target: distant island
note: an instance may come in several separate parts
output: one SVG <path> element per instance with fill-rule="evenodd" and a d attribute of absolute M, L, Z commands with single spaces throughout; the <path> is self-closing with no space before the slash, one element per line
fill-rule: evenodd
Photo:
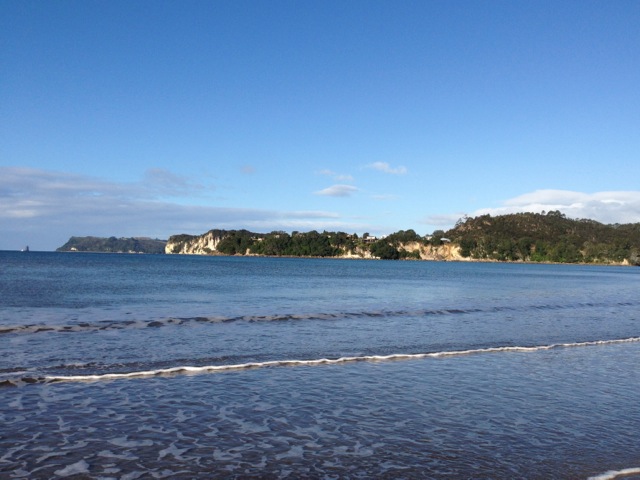
<path fill-rule="evenodd" d="M 79 237 L 73 236 L 62 246 L 55 250 L 61 252 L 92 252 L 115 253 L 136 253 L 159 254 L 164 254 L 166 242 L 167 241 L 143 237 L 121 238 L 112 237 L 106 238 L 89 236 L 85 237 Z"/>
<path fill-rule="evenodd" d="M 466 217 L 458 221 L 454 228 L 447 231 L 438 230 L 429 235 L 421 236 L 413 230 L 401 230 L 379 239 L 366 233 L 360 236 L 343 232 L 295 232 L 274 231 L 270 233 L 257 233 L 244 230 L 226 230 L 214 229 L 201 235 L 175 234 L 166 241 L 146 238 L 125 238 L 73 237 L 57 251 L 215 255 L 268 256 L 430 260 L 453 261 L 490 261 L 607 264 L 640 266 L 640 223 L 607 225 L 590 219 L 570 219 L 557 210 L 546 213 L 522 213 L 496 216 L 484 215 L 473 218 Z"/>

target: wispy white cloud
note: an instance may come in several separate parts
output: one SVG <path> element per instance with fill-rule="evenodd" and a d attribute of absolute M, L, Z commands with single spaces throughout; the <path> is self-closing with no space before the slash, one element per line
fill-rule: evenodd
<path fill-rule="evenodd" d="M 329 176 L 333 178 L 333 180 L 341 182 L 352 181 L 353 181 L 353 179 L 352 175 L 348 174 L 340 174 L 328 169 L 324 169 L 316 172 L 319 175 Z"/>
<path fill-rule="evenodd" d="M 246 175 L 251 175 L 255 173 L 255 167 L 254 167 L 251 165 L 243 165 L 241 168 L 241 172 Z"/>
<path fill-rule="evenodd" d="M 141 182 L 131 183 L 111 182 L 80 175 L 24 168 L 0 167 L 0 230 L 3 234 L 0 240 L 0 249 L 15 249 L 28 242 L 33 249 L 50 250 L 62 245 L 71 235 L 122 236 L 147 236 L 161 238 L 180 233 L 201 233 L 213 228 L 234 229 L 245 228 L 257 231 L 339 228 L 354 231 L 357 225 L 343 221 L 337 213 L 324 211 L 285 211 L 244 208 L 226 208 L 204 205 L 183 205 L 167 199 L 183 191 L 192 201 L 194 189 L 207 187 L 186 178 L 163 171 L 149 171 Z M 201 200 L 208 199 L 202 194 Z"/>
<path fill-rule="evenodd" d="M 352 181 L 354 180 L 352 176 L 348 174 L 339 174 L 334 177 L 334 180 L 339 181 Z"/>
<path fill-rule="evenodd" d="M 110 182 L 91 177 L 68 173 L 49 171 L 19 167 L 0 167 L 0 202 L 18 196 L 22 199 L 37 203 L 43 199 L 47 202 L 51 200 L 50 196 L 64 194 L 72 198 L 78 198 L 87 199 L 101 197 L 114 199 L 121 198 L 154 200 L 168 197 L 197 196 L 211 191 L 214 187 L 162 169 L 150 169 L 146 171 L 141 181 L 126 183 Z"/>
<path fill-rule="evenodd" d="M 313 192 L 317 195 L 325 196 L 342 197 L 346 197 L 350 196 L 359 190 L 357 187 L 351 185 L 337 184 L 319 191 Z"/>
<path fill-rule="evenodd" d="M 156 197 L 178 197 L 186 195 L 193 196 L 204 192 L 213 190 L 213 186 L 207 186 L 188 177 L 176 174 L 167 170 L 159 168 L 151 168 L 145 172 L 143 181 L 138 184 L 134 183 L 129 186 L 129 194 L 137 194 L 141 195 L 145 194 L 152 198 Z"/>
<path fill-rule="evenodd" d="M 386 162 L 373 162 L 375 163 L 368 164 L 367 167 L 368 168 L 383 172 L 389 174 L 402 175 L 407 173 L 407 170 L 405 166 L 392 167 Z"/>

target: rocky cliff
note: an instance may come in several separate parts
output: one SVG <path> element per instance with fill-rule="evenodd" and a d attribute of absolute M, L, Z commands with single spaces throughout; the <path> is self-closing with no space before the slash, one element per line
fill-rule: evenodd
<path fill-rule="evenodd" d="M 421 245 L 416 242 L 400 246 L 409 252 L 414 251 L 419 251 L 421 260 L 444 261 L 467 261 L 471 259 L 463 257 L 460 253 L 460 246 L 449 243 L 437 246 L 431 245 Z"/>
<path fill-rule="evenodd" d="M 215 249 L 218 245 L 225 237 L 225 233 L 218 231 L 212 230 L 204 234 L 197 236 L 184 234 L 171 236 L 165 246 L 165 254 L 182 254 L 205 255 L 214 255 L 220 253 Z"/>

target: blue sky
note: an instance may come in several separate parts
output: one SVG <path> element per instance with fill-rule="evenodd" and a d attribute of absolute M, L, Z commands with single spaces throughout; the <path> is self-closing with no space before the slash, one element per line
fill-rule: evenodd
<path fill-rule="evenodd" d="M 381 235 L 412 228 L 421 234 L 452 227 L 461 216 L 559 209 L 572 218 L 591 218 L 607 223 L 640 222 L 640 1 L 320 1 L 1 1 L 0 12 L 0 249 L 56 249 L 72 235 L 167 237 L 179 233 L 199 234 L 213 228 L 287 231 L 334 230 Z"/>

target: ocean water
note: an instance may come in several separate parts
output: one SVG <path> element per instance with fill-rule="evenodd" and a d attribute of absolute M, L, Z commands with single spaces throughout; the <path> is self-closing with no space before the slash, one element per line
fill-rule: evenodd
<path fill-rule="evenodd" d="M 598 266 L 366 261 L 351 260 L 0 252 L 0 478 L 85 478 L 108 479 L 163 478 L 407 478 L 516 478 L 537 479 L 640 478 L 640 269 Z"/>

